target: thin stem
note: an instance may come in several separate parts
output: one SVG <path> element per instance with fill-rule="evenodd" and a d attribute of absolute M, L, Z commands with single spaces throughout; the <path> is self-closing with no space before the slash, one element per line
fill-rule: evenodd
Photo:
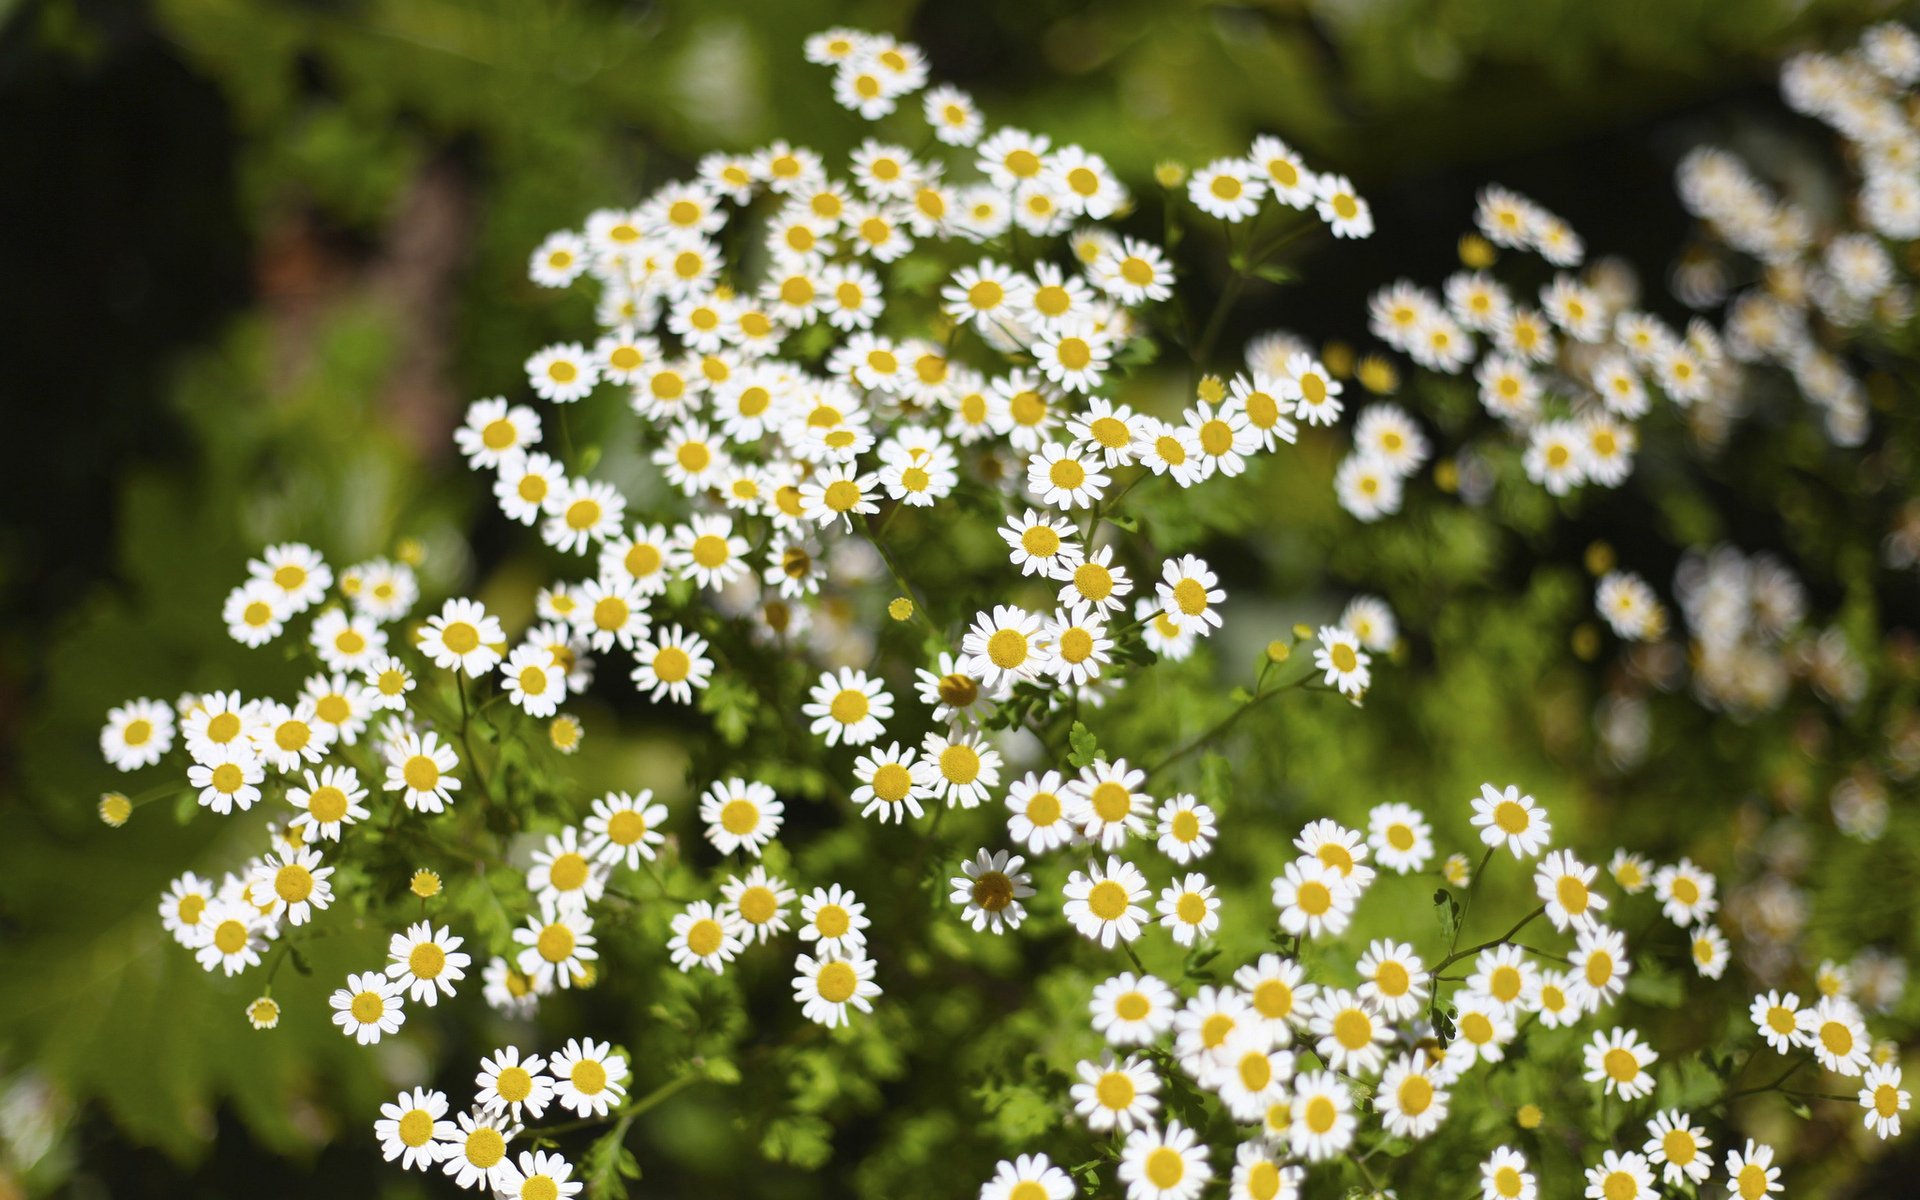
<path fill-rule="evenodd" d="M 1481 952 L 1510 942 L 1524 927 L 1545 913 L 1545 905 L 1542 904 L 1526 915 L 1505 934 L 1499 938 L 1456 952 L 1452 952 L 1431 970 L 1436 974 L 1453 963 Z M 1465 914 L 1463 910 L 1462 925 Z"/>
<path fill-rule="evenodd" d="M 1298 685 L 1297 683 L 1273 688 L 1263 692 L 1257 692 L 1211 728 L 1147 768 L 1145 773 L 1150 778 L 1227 732 L 1240 718 L 1266 700 Z"/>
<path fill-rule="evenodd" d="M 707 1078 L 704 1072 L 696 1069 L 676 1077 L 626 1105 L 603 1114 L 536 1128 L 526 1131 L 529 1137 L 546 1137 L 609 1123 L 617 1122 L 623 1131 L 637 1118 L 680 1091 Z"/>
<path fill-rule="evenodd" d="M 939 640 L 944 640 L 944 636 L 927 615 L 917 593 L 906 579 L 893 555 L 863 513 L 859 518 L 861 528 L 879 553 L 893 580 L 903 596 L 913 604 L 913 618 L 921 624 L 930 635 Z"/>
<path fill-rule="evenodd" d="M 1465 896 L 1462 902 L 1459 921 L 1455 926 L 1448 945 L 1448 952 L 1451 956 L 1456 946 L 1477 889 L 1494 852 L 1494 846 L 1489 846 L 1471 876 Z"/>
<path fill-rule="evenodd" d="M 1195 366 L 1204 371 L 1223 328 L 1227 314 L 1243 288 L 1247 277 L 1243 271 L 1236 270 L 1225 285 L 1206 326 L 1194 355 Z"/>
<path fill-rule="evenodd" d="M 1137 971 L 1143 976 L 1149 974 L 1142 961 L 1130 942 L 1123 940 L 1119 943 Z"/>

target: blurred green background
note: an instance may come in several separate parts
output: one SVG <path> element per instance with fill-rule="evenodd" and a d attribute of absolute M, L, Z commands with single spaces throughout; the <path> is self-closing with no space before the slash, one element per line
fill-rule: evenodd
<path fill-rule="evenodd" d="M 470 586 L 517 619 L 555 561 L 493 514 L 446 436 L 470 399 L 516 388 L 528 349 L 584 329 L 583 301 L 554 302 L 523 281 L 526 252 L 543 234 L 684 173 L 703 152 L 787 137 L 836 155 L 865 135 L 799 53 L 803 36 L 835 22 L 894 32 L 926 48 L 935 77 L 973 92 L 990 116 L 1098 150 L 1140 191 L 1158 160 L 1204 161 L 1272 131 L 1358 182 L 1381 230 L 1368 244 L 1312 247 L 1299 285 L 1251 292 L 1234 332 L 1290 327 L 1317 338 L 1363 335 L 1365 294 L 1402 273 L 1431 282 L 1449 269 L 1477 187 L 1494 179 L 1531 194 L 1637 268 L 1655 307 L 1688 231 L 1669 182 L 1680 152 L 1753 122 L 1782 120 L 1772 70 L 1788 49 L 1834 44 L 1892 7 L 1869 0 L 1286 0 L 1239 5 L 1150 0 L 831 4 L 808 0 L 673 0 L 650 4 L 421 0 L 74 2 L 0 4 L 0 336 L 6 339 L 7 518 L 0 532 L 0 966 L 0 1196 L 446 1195 L 447 1185 L 380 1165 L 366 1122 L 390 1089 L 329 1026 L 290 1021 L 268 1037 L 237 1020 L 251 988 L 204 976 L 164 938 L 153 909 L 167 878 L 220 846 L 220 827 L 151 813 L 114 832 L 93 816 L 110 776 L 94 744 L 105 709 L 127 697 L 220 687 L 285 688 L 287 664 L 264 663 L 223 636 L 218 601 L 265 541 L 308 539 L 339 564 L 422 539 L 428 595 Z M 1207 493 L 1192 536 L 1274 628 L 1329 616 L 1352 590 L 1382 590 L 1406 620 L 1410 647 L 1361 714 L 1311 705 L 1288 712 L 1283 737 L 1232 743 L 1236 784 L 1291 822 L 1406 798 L 1460 844 L 1466 798 L 1484 778 L 1528 780 L 1570 835 L 1696 855 L 1731 872 L 1744 852 L 1737 816 L 1775 812 L 1869 757 L 1912 684 L 1833 732 L 1785 712 L 1738 727 L 1665 696 L 1647 762 L 1627 774 L 1606 768 L 1589 726 L 1608 673 L 1568 651 L 1589 604 L 1582 554 L 1601 535 L 1664 589 L 1680 545 L 1728 537 L 1800 563 L 1821 613 L 1841 613 L 1868 658 L 1899 663 L 1916 605 L 1913 576 L 1885 573 L 1871 551 L 1912 475 L 1899 445 L 1871 446 L 1865 466 L 1772 430 L 1706 470 L 1553 513 L 1450 511 L 1356 537 L 1328 493 L 1335 448 L 1309 436 L 1289 465 Z M 960 1145 L 988 1166 L 998 1145 L 970 1126 L 1006 1113 L 959 1078 L 902 1071 L 831 1124 L 832 1166 L 758 1161 L 766 1132 L 722 1094 L 689 1093 L 636 1132 L 645 1195 L 972 1194 L 973 1182 L 913 1192 L 892 1146 Z M 1894 858 L 1848 845 L 1808 887 L 1855 913 L 1841 957 L 1868 940 L 1911 948 L 1901 910 L 1848 892 L 1916 880 L 1913 817 L 1895 807 Z M 588 706 L 582 778 L 680 786 L 670 727 L 616 739 L 605 685 Z M 483 1036 L 452 1015 L 435 1035 L 381 1046 L 377 1059 L 394 1078 L 462 1065 Z M 1820 1193 L 1892 1196 L 1910 1166 L 1813 1144 Z M 359 950 L 343 938 L 316 978 L 334 979 Z M 958 1087 L 949 1113 L 927 1116 L 942 1086 Z"/>

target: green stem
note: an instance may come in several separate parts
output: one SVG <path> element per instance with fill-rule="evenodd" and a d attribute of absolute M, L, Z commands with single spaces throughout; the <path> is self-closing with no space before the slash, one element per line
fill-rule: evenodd
<path fill-rule="evenodd" d="M 1455 952 L 1450 952 L 1448 956 L 1432 968 L 1432 973 L 1437 974 L 1448 966 L 1457 961 L 1510 942 L 1524 927 L 1545 913 L 1545 905 L 1542 904 L 1526 915 L 1505 934 L 1496 939 Z M 1464 925 L 1465 912 L 1463 907 L 1462 925 Z"/>

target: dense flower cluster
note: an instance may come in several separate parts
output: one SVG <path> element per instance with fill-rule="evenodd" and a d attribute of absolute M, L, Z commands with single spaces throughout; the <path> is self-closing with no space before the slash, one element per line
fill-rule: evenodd
<path fill-rule="evenodd" d="M 1780 78 L 1788 105 L 1841 134 L 1846 160 L 1859 170 L 1858 188 L 1837 205 L 1827 193 L 1781 196 L 1727 149 L 1700 148 L 1679 164 L 1680 198 L 1717 241 L 1741 261 L 1703 249 L 1680 270 L 1683 292 L 1703 306 L 1726 299 L 1730 277 L 1744 282 L 1757 266 L 1760 279 L 1738 290 L 1727 310 L 1727 350 L 1738 362 L 1775 364 L 1789 372 L 1796 389 L 1822 411 L 1826 433 L 1839 445 L 1859 445 L 1867 435 L 1866 391 L 1846 358 L 1847 341 L 1900 330 L 1914 315 L 1910 264 L 1890 246 L 1920 237 L 1920 137 L 1910 100 L 1920 76 L 1920 38 L 1904 26 L 1889 23 L 1870 28 L 1851 51 L 1838 55 L 1806 53 L 1787 61 Z"/>
<path fill-rule="evenodd" d="M 1639 966 L 1620 927 L 1624 911 L 1658 904 L 1698 977 L 1720 979 L 1732 956 L 1713 874 L 1617 848 L 1606 866 L 1554 841 L 1548 812 L 1517 787 L 1486 786 L 1469 807 L 1483 853 L 1442 858 L 1428 816 L 1401 802 L 1372 806 L 1365 830 L 1314 820 L 1269 883 L 1274 947 L 1215 980 L 1201 974 L 1230 896 L 1203 869 L 1231 822 L 1165 771 L 1197 746 L 1103 748 L 1078 717 L 1221 631 L 1232 602 L 1213 564 L 1157 544 L 1122 504 L 1136 489 L 1231 479 L 1344 413 L 1343 380 L 1305 346 L 1279 334 L 1254 341 L 1230 378 L 1207 374 L 1219 320 L 1198 331 L 1178 313 L 1172 248 L 1129 233 L 1136 201 L 1097 153 L 988 121 L 958 89 L 931 86 L 921 51 L 887 37 L 835 29 L 807 41 L 841 104 L 877 126 L 837 175 L 817 153 L 785 142 L 701 160 L 696 175 L 546 238 L 528 262 L 536 284 L 592 287 L 598 328 L 528 356 L 524 395 L 475 401 L 453 440 L 510 521 L 533 528 L 566 567 L 515 631 L 476 599 L 454 595 L 420 616 L 421 584 L 407 563 L 379 559 L 336 572 L 308 545 L 267 547 L 221 613 L 234 640 L 312 660 L 313 675 L 287 700 L 219 693 L 130 702 L 110 712 L 101 752 L 123 772 L 162 765 L 218 816 L 276 811 L 256 854 L 217 881 L 183 873 L 161 901 L 162 923 L 207 971 L 263 976 L 247 1019 L 267 1030 L 284 1016 L 271 985 L 307 925 L 338 904 L 387 924 L 387 958 L 346 976 L 330 1020 L 361 1045 L 395 1034 L 478 975 L 488 1005 L 525 1019 L 549 997 L 628 969 L 595 932 L 609 906 L 675 906 L 656 960 L 708 979 L 750 954 L 791 954 L 793 1000 L 805 1020 L 836 1030 L 885 1004 L 891 964 L 869 940 L 869 905 L 905 903 L 790 870 L 776 847 L 795 799 L 746 769 L 703 780 L 696 812 L 675 812 L 645 789 L 572 802 L 512 847 L 483 817 L 504 803 L 510 755 L 571 753 L 582 731 L 565 706 L 613 667 L 648 704 L 724 712 L 723 691 L 755 652 L 801 667 L 801 694 L 769 699 L 830 770 L 837 822 L 907 827 L 931 843 L 947 811 L 987 809 L 1005 838 L 950 864 L 942 894 L 976 936 L 1006 937 L 1052 922 L 1119 958 L 1085 999 L 1092 1031 L 1108 1044 L 1058 1099 L 1087 1125 L 1090 1161 L 1066 1170 L 1038 1151 L 1001 1162 L 982 1198 L 1061 1199 L 1109 1172 L 1134 1200 L 1194 1200 L 1217 1175 L 1240 1197 L 1297 1197 L 1309 1172 L 1367 1166 L 1382 1144 L 1425 1140 L 1473 1099 L 1473 1076 L 1539 1030 L 1583 1028 L 1569 1071 L 1626 1105 L 1654 1095 L 1664 1051 L 1612 1013 Z M 1432 373 L 1473 376 L 1481 404 L 1527 478 L 1554 495 L 1624 482 L 1648 410 L 1705 403 L 1727 385 L 1729 354 L 1704 320 L 1680 332 L 1633 306 L 1606 270 L 1576 276 L 1585 248 L 1563 220 L 1496 187 L 1480 198 L 1480 243 L 1535 255 L 1554 270 L 1533 293 L 1466 269 L 1432 292 L 1402 281 L 1373 298 L 1373 333 Z M 584 1186 L 536 1122 L 556 1106 L 585 1124 L 639 1113 L 625 1049 L 578 1036 L 551 1054 L 508 1044 L 481 1060 L 470 1103 L 417 1087 L 384 1106 L 374 1132 L 387 1159 L 513 1198 L 572 1196 Z M 1779 563 L 1722 550 L 1683 563 L 1675 591 L 1703 701 L 1742 712 L 1774 703 L 1791 660 L 1838 706 L 1861 686 L 1843 645 L 1805 634 L 1804 588 Z M 1167 225 L 1238 226 L 1243 266 L 1259 261 L 1265 225 L 1365 238 L 1373 216 L 1351 185 L 1264 136 L 1245 153 L 1163 178 Z M 1794 1063 L 1857 1080 L 1868 1127 L 1891 1137 L 1908 1102 L 1897 1063 L 1869 1040 L 1865 1013 L 1898 984 L 1825 973 L 1812 1000 L 1771 989 L 1753 998 L 1754 1043 L 1722 1080 L 1729 1099 L 1763 1044 Z M 1633 1200 L 1684 1181 L 1754 1200 L 1776 1189 L 1772 1148 L 1721 1129 L 1705 1104 L 1652 1111 L 1627 1140 L 1589 1146 L 1588 1196 Z M 1273 642 L 1232 720 L 1285 689 L 1363 700 L 1401 639 L 1386 603 L 1359 595 L 1336 621 Z M 1342 506 L 1364 522 L 1394 514 L 1433 447 L 1407 408 L 1365 404 L 1336 484 Z M 459 841 L 502 925 L 493 936 L 439 918 L 440 874 L 417 870 L 403 920 L 355 852 L 396 832 Z M 909 579 L 886 536 L 904 512 L 932 539 L 972 526 L 1007 558 L 983 597 L 932 594 Z M 1423 955 L 1412 927 L 1347 951 L 1340 938 L 1382 876 L 1434 875 L 1445 946 Z M 1599 582 L 1598 613 L 1639 654 L 1666 648 L 1667 609 L 1642 578 L 1614 570 Z M 1482 879 L 1513 861 L 1539 903 L 1491 942 L 1458 945 Z M 694 828 L 722 859 L 694 897 L 671 895 L 659 867 Z M 1526 1200 L 1538 1183 L 1520 1150 L 1488 1144 L 1479 1183 L 1488 1200 Z M 1135 946 L 1163 935 L 1197 967 L 1179 980 L 1151 975 Z M 1172 348 L 1192 361 L 1191 386 L 1170 388 L 1141 370 Z M 1041 911 L 1035 865 L 1071 854 L 1074 868 Z M 882 647 L 880 612 L 922 638 L 912 658 Z M 1816 112 L 1851 112 L 1832 84 L 1800 80 Z M 1862 53 L 1898 65 L 1905 43 L 1885 32 Z M 137 802 L 115 794 L 101 815 L 123 823 Z M 573 428 L 613 431 L 582 450 Z"/>

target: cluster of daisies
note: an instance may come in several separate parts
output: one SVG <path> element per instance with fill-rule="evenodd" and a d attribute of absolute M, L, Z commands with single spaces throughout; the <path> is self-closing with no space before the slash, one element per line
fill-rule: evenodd
<path fill-rule="evenodd" d="M 1378 290 L 1370 300 L 1369 329 L 1375 337 L 1428 371 L 1455 377 L 1471 371 L 1480 405 L 1521 449 L 1524 477 L 1557 497 L 1584 486 L 1617 487 L 1629 477 L 1638 445 L 1637 423 L 1661 397 L 1683 410 L 1705 400 L 1721 387 L 1728 357 L 1719 336 L 1705 321 L 1696 320 L 1682 333 L 1634 305 L 1632 283 L 1611 263 L 1596 264 L 1583 274 L 1572 273 L 1584 260 L 1585 246 L 1562 219 L 1515 192 L 1492 185 L 1480 193 L 1475 216 L 1477 231 L 1462 243 L 1467 266 L 1445 279 L 1438 293 L 1404 279 Z M 1376 403 L 1361 411 L 1336 479 L 1338 499 L 1354 516 L 1370 522 L 1400 511 L 1404 483 L 1423 467 L 1431 454 L 1427 439 L 1404 408 Z M 1490 272 L 1500 248 L 1536 256 L 1552 269 L 1522 291 Z M 1457 488 L 1470 500 L 1483 499 L 1494 483 L 1484 450 L 1471 447 L 1457 459 Z M 1528 275 L 1522 258 L 1514 273 Z"/>
<path fill-rule="evenodd" d="M 1920 38 L 1902 24 L 1872 26 L 1845 54 L 1796 54 L 1781 69 L 1781 90 L 1789 107 L 1834 129 L 1843 138 L 1844 160 L 1858 170 L 1859 184 L 1836 201 L 1825 165 L 1781 172 L 1775 181 L 1790 191 L 1781 196 L 1729 151 L 1709 147 L 1694 151 L 1678 166 L 1678 189 L 1684 204 L 1702 222 L 1715 249 L 1701 248 L 1677 273 L 1683 297 L 1703 307 L 1727 300 L 1729 277 L 1753 274 L 1728 262 L 1728 252 L 1760 267 L 1760 281 L 1740 291 L 1728 308 L 1726 330 L 1729 354 L 1742 362 L 1771 362 L 1787 370 L 1798 390 L 1820 409 L 1828 436 L 1838 445 L 1859 446 L 1868 432 L 1866 395 L 1829 333 L 1905 327 L 1915 307 L 1904 255 L 1893 245 L 1920 237 L 1920 135 L 1911 99 L 1920 77 Z"/>
<path fill-rule="evenodd" d="M 1687 640 L 1687 654 L 1680 655 L 1664 640 L 1669 631 L 1668 611 L 1649 583 L 1631 571 L 1612 569 L 1603 574 L 1596 587 L 1594 608 L 1618 637 L 1637 646 L 1627 659 L 1632 679 L 1661 688 L 1677 687 L 1688 674 L 1696 697 L 1710 708 L 1745 715 L 1779 709 L 1794 681 L 1804 680 L 1827 702 L 1845 711 L 1861 699 L 1869 684 L 1868 670 L 1837 625 L 1823 629 L 1809 625 L 1806 587 L 1792 569 L 1771 553 L 1748 554 L 1726 544 L 1688 550 L 1675 572 L 1674 592 Z"/>
<path fill-rule="evenodd" d="M 552 1107 L 581 1119 L 605 1116 L 626 1097 L 627 1061 L 610 1043 L 571 1038 L 560 1051 L 544 1057 L 509 1045 L 480 1060 L 472 1106 L 451 1119 L 448 1096 L 440 1091 L 416 1087 L 383 1104 L 373 1130 L 386 1160 L 427 1172 L 437 1166 L 461 1188 L 490 1191 L 499 1200 L 560 1200 L 581 1193 L 585 1182 L 572 1179 L 574 1166 L 558 1153 L 527 1149 L 514 1156 L 510 1147 L 529 1121 L 538 1120 Z"/>
<path fill-rule="evenodd" d="M 1089 1004 L 1092 1027 L 1112 1048 L 1079 1064 L 1069 1100 L 1092 1134 L 1119 1138 L 1117 1174 L 1131 1200 L 1195 1200 L 1215 1177 L 1213 1149 L 1193 1128 L 1162 1117 L 1164 1080 L 1155 1063 L 1177 1068 L 1247 1134 L 1231 1155 L 1232 1196 L 1296 1200 L 1312 1167 L 1348 1155 L 1369 1123 L 1393 1137 L 1421 1140 L 1437 1132 L 1475 1069 L 1499 1062 L 1528 1026 L 1565 1028 L 1608 1012 L 1624 992 L 1631 965 L 1624 935 L 1602 921 L 1623 898 L 1651 891 L 1664 916 L 1689 934 L 1696 970 L 1717 979 L 1729 961 L 1727 940 L 1710 921 L 1719 906 L 1715 878 L 1687 860 L 1658 868 L 1629 850 L 1616 852 L 1605 874 L 1618 894 L 1610 897 L 1597 885 L 1600 869 L 1550 845 L 1550 819 L 1529 795 L 1487 784 L 1472 802 L 1472 822 L 1486 848 L 1483 871 L 1501 849 L 1520 862 L 1536 859 L 1532 882 L 1540 906 L 1498 942 L 1429 960 L 1408 943 L 1376 938 L 1350 968 L 1331 970 L 1323 955 L 1310 966 L 1302 948 L 1342 934 L 1379 868 L 1404 874 L 1426 870 L 1436 850 L 1424 817 L 1403 804 L 1376 807 L 1364 835 L 1327 819 L 1311 823 L 1295 839 L 1300 855 L 1272 883 L 1279 928 L 1293 937 L 1289 954 L 1266 954 L 1236 970 L 1229 985 L 1196 987 L 1184 1000 L 1170 984 L 1143 972 L 1123 971 L 1094 988 Z M 1754 998 L 1750 1014 L 1760 1041 L 1773 1050 L 1857 1081 L 1866 1126 L 1882 1138 L 1897 1135 L 1909 1103 L 1893 1046 L 1874 1047 L 1841 972 L 1822 967 L 1822 997 L 1811 1005 L 1774 990 Z M 1587 1195 L 1606 1200 L 1653 1200 L 1663 1185 L 1704 1185 L 1715 1169 L 1714 1141 L 1688 1112 L 1664 1108 L 1631 1128 L 1626 1149 L 1607 1148 L 1586 1171 Z M 1658 1052 L 1632 1028 L 1596 1029 L 1581 1052 L 1581 1078 L 1604 1094 L 1634 1103 L 1652 1095 Z M 1106 943 L 1138 937 L 1148 894 L 1125 867 L 1078 879 L 1068 909 L 1083 932 Z M 982 1199 L 1074 1195 L 1073 1177 L 1040 1153 L 1001 1162 Z M 1758 1200 L 1780 1189 L 1772 1148 L 1750 1139 L 1722 1159 L 1727 1195 Z M 1523 1200 L 1536 1194 L 1537 1179 L 1522 1152 L 1502 1145 L 1479 1168 L 1484 1200 Z M 1541 917 L 1574 945 L 1562 954 L 1516 935 Z M 1212 905 L 1211 897 L 1192 892 L 1161 899 L 1162 913 Z M 1468 884 L 1466 860 L 1457 854 L 1441 868 L 1451 886 Z M 1443 996 L 1443 974 L 1457 961 L 1462 981 Z"/>

